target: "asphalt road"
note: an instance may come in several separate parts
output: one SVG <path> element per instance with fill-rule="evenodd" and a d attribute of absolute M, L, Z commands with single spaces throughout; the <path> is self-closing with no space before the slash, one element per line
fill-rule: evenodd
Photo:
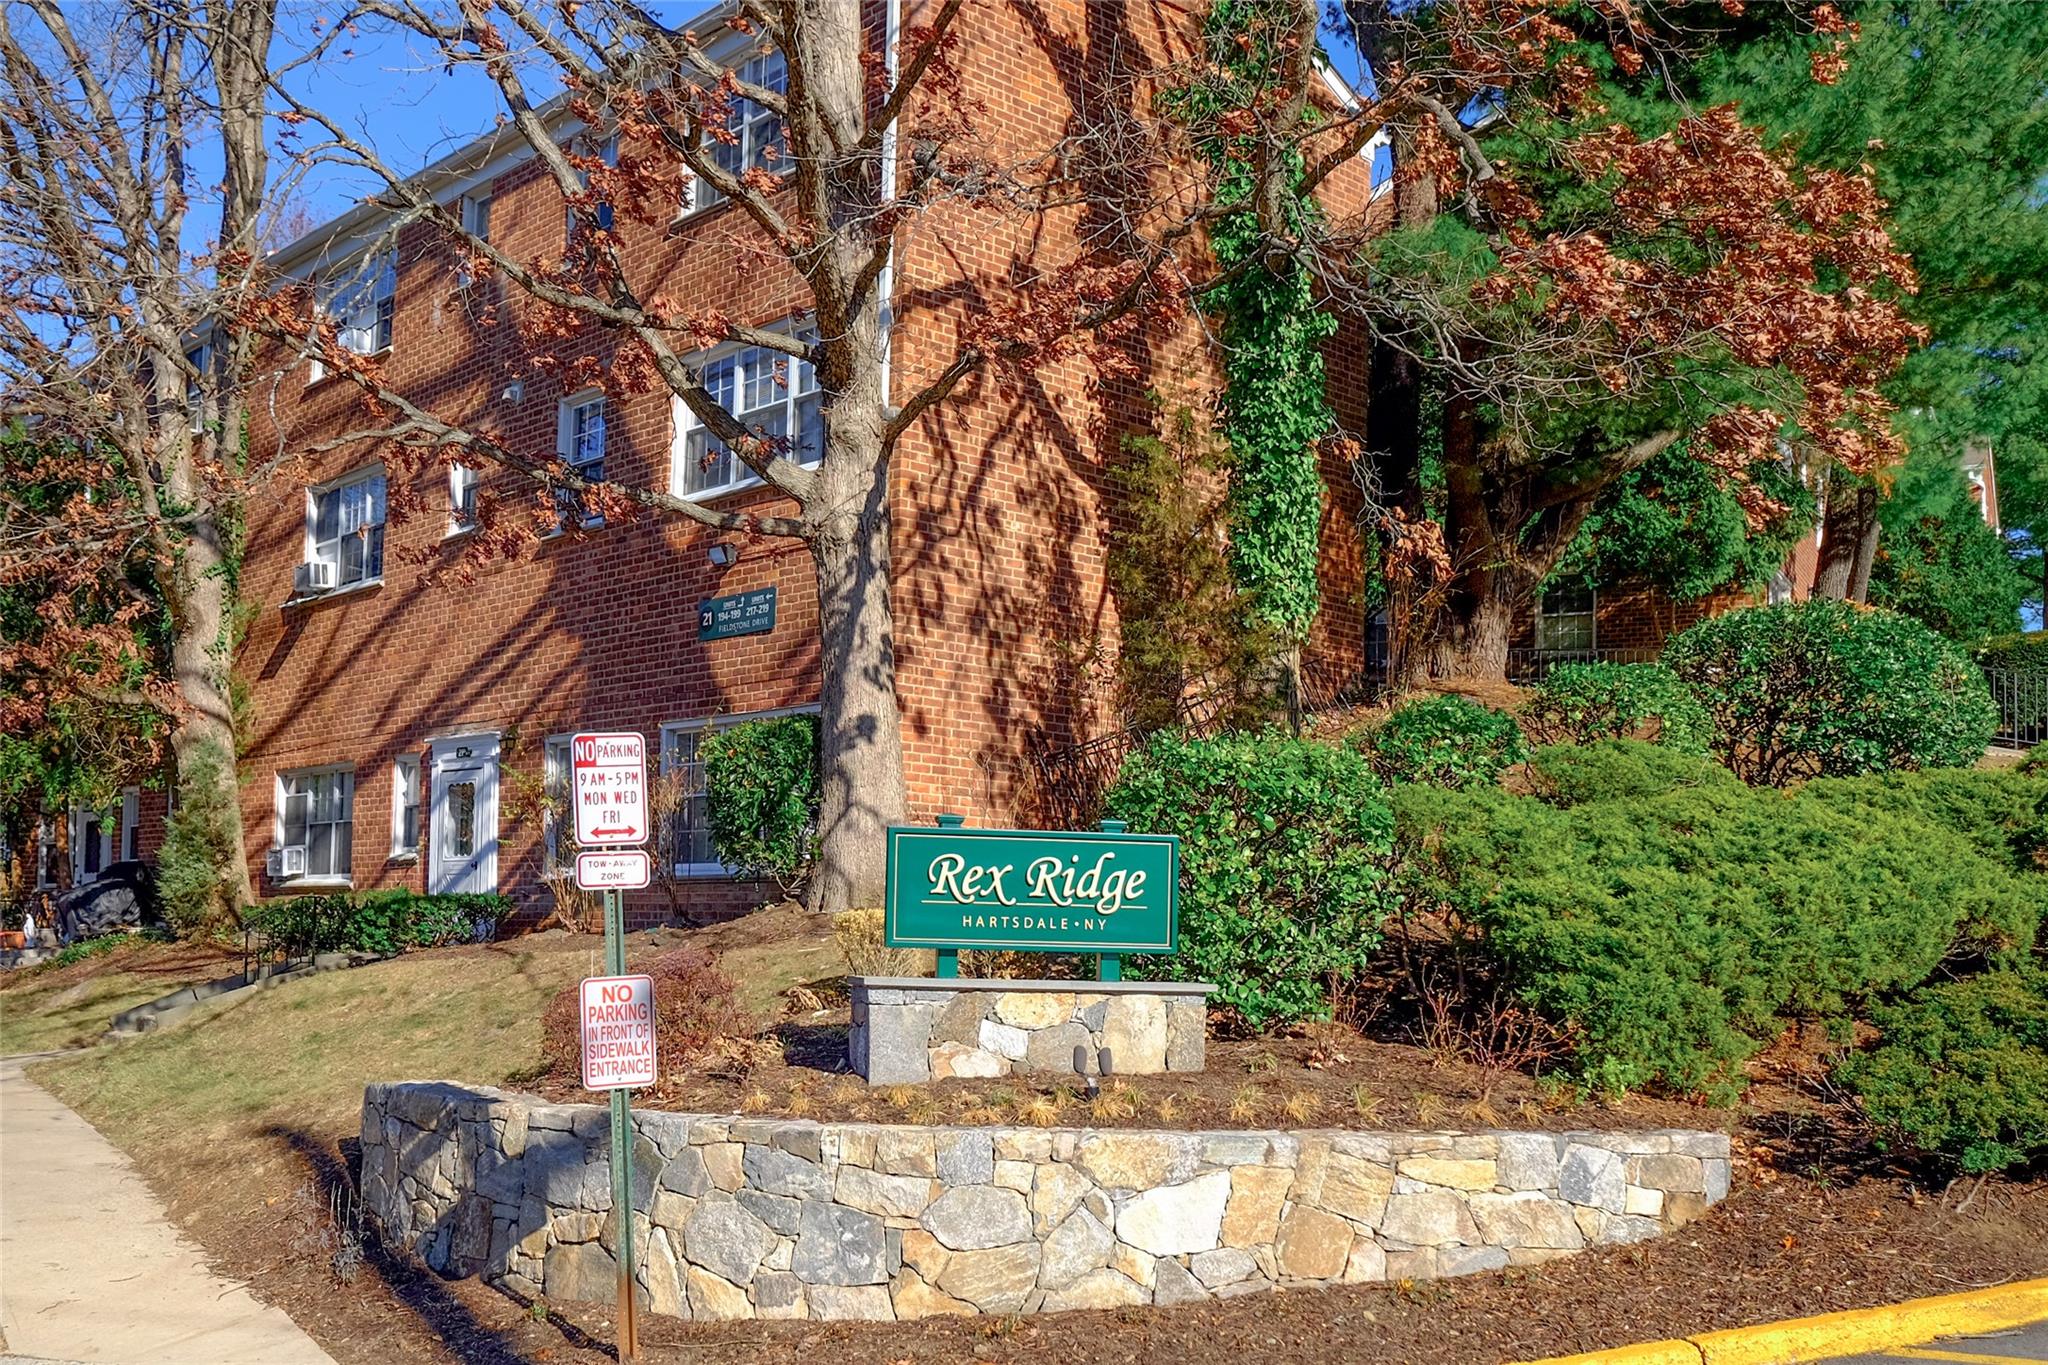
<path fill-rule="evenodd" d="M 2048 1321 L 1987 1336 L 1961 1338 L 1946 1338 L 1921 1346 L 1896 1348 L 1883 1353 L 1838 1358 L 1827 1365 L 1908 1365 L 1912 1362 L 1957 1362 L 1961 1365 L 2032 1365 L 2048 1361 Z"/>

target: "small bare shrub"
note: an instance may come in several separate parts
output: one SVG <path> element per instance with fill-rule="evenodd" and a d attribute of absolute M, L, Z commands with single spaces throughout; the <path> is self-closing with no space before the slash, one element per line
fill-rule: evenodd
<path fill-rule="evenodd" d="M 929 976 L 933 970 L 933 954 L 928 950 L 891 947 L 884 942 L 884 910 L 878 907 L 850 909 L 834 917 L 832 925 L 833 938 L 850 976 Z"/>
<path fill-rule="evenodd" d="M 640 968 L 653 979 L 657 1058 L 664 1073 L 706 1061 L 739 1046 L 750 1049 L 755 1043 L 756 1023 L 738 1001 L 736 983 L 720 969 L 716 956 L 703 949 L 691 947 L 665 953 Z M 581 1078 L 580 983 L 572 982 L 555 995 L 542 1019 L 542 1054 L 554 1074 L 569 1078 Z"/>

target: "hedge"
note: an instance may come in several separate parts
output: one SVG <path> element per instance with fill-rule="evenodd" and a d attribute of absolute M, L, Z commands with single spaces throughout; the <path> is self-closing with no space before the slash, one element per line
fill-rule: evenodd
<path fill-rule="evenodd" d="M 1547 674 L 1523 709 L 1523 720 L 1532 733 L 1547 742 L 1583 744 L 1605 739 L 1644 739 L 1687 753 L 1706 755 L 1713 732 L 1713 722 L 1690 687 L 1662 664 L 1585 663 L 1558 665 Z"/>
<path fill-rule="evenodd" d="M 1463 697 L 1446 694 L 1406 703 L 1393 711 L 1384 722 L 1361 738 L 1362 748 L 1377 773 L 1388 782 L 1418 782 L 1452 789 L 1495 784 L 1505 769 L 1525 757 L 1525 742 L 1513 717 Z"/>
<path fill-rule="evenodd" d="M 814 716 L 803 714 L 744 722 L 706 734 L 701 742 L 708 826 L 720 860 L 750 876 L 773 880 L 787 895 L 796 893 L 809 874 L 816 852 L 820 790 L 818 722 Z"/>
<path fill-rule="evenodd" d="M 1393 824 L 1383 789 L 1359 754 L 1342 748 L 1269 732 L 1207 738 L 1158 733 L 1129 758 L 1105 798 L 1106 813 L 1140 832 L 1174 834 L 1181 838 L 1180 952 L 1170 956 L 1126 957 L 1125 972 L 1135 978 L 1208 980 L 1218 984 L 1217 1003 L 1233 1008 L 1251 1027 L 1327 1015 L 1330 985 L 1355 975 L 1381 940 L 1381 926 L 1394 906 L 1387 863 Z"/>
<path fill-rule="evenodd" d="M 494 894 L 420 894 L 405 890 L 296 895 L 264 902 L 245 914 L 245 924 L 261 932 L 290 958 L 325 952 L 354 951 L 386 954 L 479 941 L 490 937 L 511 908 L 509 898 Z"/>
<path fill-rule="evenodd" d="M 1804 778 L 1971 764 L 1981 756 L 1997 727 L 1998 715 L 1981 672 L 1963 651 L 1919 622 L 1895 613 L 1829 600 L 1812 600 L 1739 610 L 1702 621 L 1668 642 L 1662 661 L 1692 687 L 1713 719 L 1715 754 L 1747 781 L 1777 786 Z"/>

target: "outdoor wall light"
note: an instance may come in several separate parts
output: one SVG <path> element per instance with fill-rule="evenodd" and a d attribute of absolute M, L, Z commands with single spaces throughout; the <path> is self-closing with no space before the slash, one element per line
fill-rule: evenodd
<path fill-rule="evenodd" d="M 707 553 L 709 561 L 714 567 L 725 568 L 736 562 L 739 556 L 739 547 L 731 542 L 719 542 L 710 546 Z"/>
<path fill-rule="evenodd" d="M 500 398 L 503 402 L 514 403 L 522 401 L 524 396 L 524 381 L 514 380 L 501 391 Z"/>

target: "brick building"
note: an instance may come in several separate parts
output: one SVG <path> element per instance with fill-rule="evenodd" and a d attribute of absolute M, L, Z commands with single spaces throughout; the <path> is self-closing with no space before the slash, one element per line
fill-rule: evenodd
<path fill-rule="evenodd" d="M 737 539 L 676 517 L 571 525 L 473 576 L 445 573 L 474 532 L 476 506 L 530 496 L 492 469 L 408 473 L 375 444 L 321 445 L 364 422 L 353 386 L 300 361 L 266 375 L 249 419 L 252 458 L 286 457 L 298 476 L 270 481 L 250 502 L 242 592 L 250 618 L 237 663 L 251 702 L 242 809 L 259 895 L 339 887 L 506 891 L 527 916 L 546 911 L 556 843 L 536 799 L 566 762 L 566 736 L 584 729 L 639 730 L 667 769 L 695 778 L 700 737 L 738 719 L 814 708 L 820 668 L 813 568 L 801 543 Z M 1154 421 L 1148 390 L 1203 401 L 1215 380 L 1200 327 L 1148 339 L 1139 378 L 1106 384 L 1080 359 L 1014 381 L 974 378 L 906 435 L 892 462 L 896 675 L 912 818 L 954 810 L 985 826 L 1035 819 L 1029 755 L 1115 726 L 1109 680 L 1119 613 L 1104 567 L 1116 512 L 1105 470 L 1122 437 Z M 664 392 L 565 391 L 507 322 L 526 302 L 500 280 L 470 279 L 428 227 L 392 223 L 367 206 L 324 226 L 272 258 L 280 272 L 311 282 L 349 349 L 379 356 L 389 384 L 430 410 L 497 430 L 512 448 L 551 447 L 580 468 L 733 509 L 770 509 L 780 497 L 710 445 L 686 409 Z M 1149 99 L 1126 75 L 1156 63 L 1192 32 L 1178 5 L 1051 3 L 970 6 L 955 57 L 996 158 L 1052 143 L 1109 98 Z M 890 387 L 899 395 L 950 356 L 965 301 L 982 285 L 1059 267 L 1078 241 L 1072 218 L 1007 216 L 937 210 L 901 231 L 891 273 Z M 753 225 L 708 194 L 653 231 L 621 215 L 616 225 L 635 276 L 764 328 L 805 326 L 802 285 L 748 244 Z M 566 232 L 564 200 L 509 128 L 422 171 L 420 181 L 514 259 L 559 257 Z M 697 357 L 736 413 L 817 452 L 815 383 L 803 366 L 778 383 L 770 354 L 730 345 Z M 1312 651 L 1323 659 L 1361 660 L 1360 556 L 1347 470 L 1331 469 L 1327 481 L 1324 604 Z M 761 888 L 735 885 L 710 848 L 698 799 L 680 817 L 678 910 L 700 912 L 754 904 Z M 699 627 L 701 602 L 773 593 L 772 628 L 720 637 Z M 1331 182 L 1335 212 L 1369 211 L 1371 155 Z M 1359 347 L 1332 346 L 1333 390 L 1363 394 Z M 730 34 L 731 59 L 772 87 L 779 61 Z M 743 114 L 735 158 L 754 160 L 774 130 Z M 673 906 L 653 890 L 628 898 L 636 918 L 665 917 Z M 145 792 L 136 822 L 146 855 L 162 798 Z M 557 359 L 606 346 L 594 330 L 555 342 Z"/>

